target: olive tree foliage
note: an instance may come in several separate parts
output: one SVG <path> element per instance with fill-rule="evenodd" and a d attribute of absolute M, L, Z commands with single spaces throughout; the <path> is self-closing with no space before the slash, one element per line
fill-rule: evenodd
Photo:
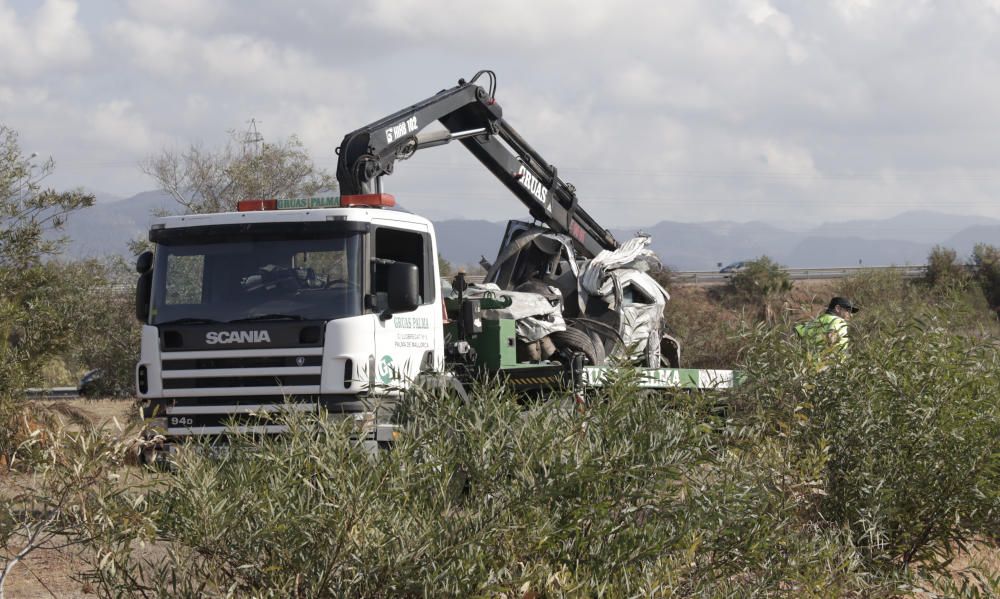
<path fill-rule="evenodd" d="M 133 266 L 120 256 L 69 262 L 53 262 L 47 265 L 53 280 L 61 282 L 54 292 L 53 301 L 64 314 L 71 315 L 75 325 L 70 336 L 71 344 L 60 356 L 62 362 L 75 376 L 68 384 L 75 384 L 85 371 L 97 369 L 101 374 L 85 391 L 89 397 L 130 397 L 134 392 L 134 366 L 138 359 L 141 333 L 141 325 L 135 320 L 134 299 L 135 275 Z"/>
<path fill-rule="evenodd" d="M 38 365 L 61 350 L 67 343 L 66 333 L 72 325 L 72 316 L 58 313 L 48 289 L 54 284 L 43 262 L 43 258 L 58 253 L 64 241 L 58 234 L 70 212 L 93 205 L 94 197 L 81 191 L 60 192 L 42 187 L 43 180 L 53 171 L 54 162 L 50 159 L 37 166 L 21 150 L 16 132 L 0 124 L 0 421 L 7 410 L 10 397 L 30 380 Z M 4 433 L 0 433 L 0 453 L 3 449 Z M 10 431 L 0 423 L 0 430 Z"/>
<path fill-rule="evenodd" d="M 8 471 L 21 466 L 46 437 L 39 424 L 47 414 L 26 410 L 22 389 L 35 381 L 42 364 L 66 350 L 72 342 L 76 316 L 58 299 L 65 296 L 65 283 L 42 258 L 58 253 L 63 240 L 56 235 L 70 213 L 93 204 L 94 197 L 80 191 L 60 192 L 43 188 L 42 182 L 55 166 L 51 159 L 36 167 L 21 151 L 16 132 L 0 124 L 0 468 Z M 39 489 L 19 490 L 7 483 L 0 498 L 0 597 L 3 597 L 3 582 L 16 564 L 33 550 L 51 541 L 58 534 L 68 501 L 81 488 L 62 486 L 49 495 Z M 29 470 L 33 460 L 27 460 Z"/>
<path fill-rule="evenodd" d="M 58 253 L 65 239 L 49 234 L 61 229 L 70 213 L 76 210 L 93 205 L 94 197 L 81 191 L 60 192 L 42 187 L 43 180 L 54 170 L 54 162 L 51 158 L 36 166 L 30 157 L 26 157 L 19 144 L 17 132 L 0 123 L 0 267 L 6 271 L 36 264 L 43 256 Z"/>
<path fill-rule="evenodd" d="M 237 132 L 231 131 L 229 140 L 224 148 L 214 151 L 195 144 L 182 151 L 164 149 L 160 154 L 146 158 L 139 167 L 181 205 L 187 213 L 204 213 L 235 210 L 239 200 L 307 196 L 336 188 L 335 176 L 316 166 L 296 135 L 274 143 L 247 145 Z"/>

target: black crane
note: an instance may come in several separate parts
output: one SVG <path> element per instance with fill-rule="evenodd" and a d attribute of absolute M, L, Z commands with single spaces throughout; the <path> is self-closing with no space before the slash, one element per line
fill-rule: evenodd
<path fill-rule="evenodd" d="M 604 249 L 613 250 L 619 245 L 611 233 L 597 223 L 578 203 L 575 187 L 559 178 L 556 167 L 550 164 L 516 132 L 503 117 L 501 107 L 495 100 L 495 76 L 492 71 L 482 70 L 469 81 L 460 79 L 457 85 L 361 128 L 345 136 L 338 150 L 337 178 L 342 195 L 380 193 L 380 177 L 392 173 L 396 161 L 410 158 L 416 151 L 458 140 L 517 197 L 527 206 L 532 217 L 554 231 L 571 237 L 578 256 L 591 259 Z M 446 130 L 422 134 L 422 129 L 436 121 L 440 122 Z M 489 92 L 475 82 L 486 74 L 490 83 Z"/>

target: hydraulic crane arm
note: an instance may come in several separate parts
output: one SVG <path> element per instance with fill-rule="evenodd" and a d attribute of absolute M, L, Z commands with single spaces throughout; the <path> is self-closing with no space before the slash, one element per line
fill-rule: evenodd
<path fill-rule="evenodd" d="M 614 237 L 579 206 L 574 186 L 559 179 L 556 167 L 544 160 L 502 117 L 502 109 L 494 100 L 495 79 L 492 71 L 480 71 L 468 82 L 461 80 L 453 87 L 346 135 L 338 151 L 337 177 L 342 195 L 375 193 L 380 191 L 380 176 L 392 174 L 395 161 L 409 158 L 418 150 L 458 140 L 512 192 L 527 206 L 532 217 L 557 232 L 571 236 L 578 254 L 590 259 L 605 249 L 613 250 L 619 246 Z M 438 120 L 447 130 L 421 135 L 421 130 Z M 475 83 L 485 73 L 491 80 L 490 92 Z"/>

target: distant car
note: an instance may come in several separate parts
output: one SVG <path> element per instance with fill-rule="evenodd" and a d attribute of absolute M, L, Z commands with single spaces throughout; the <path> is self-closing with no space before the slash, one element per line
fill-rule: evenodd
<path fill-rule="evenodd" d="M 90 398 L 96 397 L 100 389 L 100 381 L 103 375 L 103 369 L 93 369 L 86 372 L 82 377 L 78 385 L 78 394 L 83 397 Z"/>
<path fill-rule="evenodd" d="M 743 270 L 748 266 L 748 262 L 744 261 L 738 261 L 730 264 L 720 269 L 719 273 L 734 273 L 739 272 Z"/>

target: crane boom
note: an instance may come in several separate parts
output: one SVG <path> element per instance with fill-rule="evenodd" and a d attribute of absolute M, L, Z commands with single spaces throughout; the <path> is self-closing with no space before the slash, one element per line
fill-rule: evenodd
<path fill-rule="evenodd" d="M 575 187 L 559 178 L 556 167 L 544 160 L 503 117 L 501 108 L 494 98 L 495 79 L 492 71 L 480 71 L 467 83 L 463 78 L 453 87 L 374 122 L 345 136 L 338 150 L 337 178 L 342 195 L 374 193 L 380 191 L 380 176 L 392 174 L 396 160 L 408 159 L 418 150 L 458 140 L 527 207 L 532 217 L 557 232 L 571 236 L 577 253 L 590 259 L 603 250 L 613 250 L 619 245 L 611 233 L 597 223 L 578 203 Z M 425 127 L 436 121 L 444 125 L 445 131 L 422 133 Z M 490 92 L 475 83 L 485 73 L 491 78 Z"/>

